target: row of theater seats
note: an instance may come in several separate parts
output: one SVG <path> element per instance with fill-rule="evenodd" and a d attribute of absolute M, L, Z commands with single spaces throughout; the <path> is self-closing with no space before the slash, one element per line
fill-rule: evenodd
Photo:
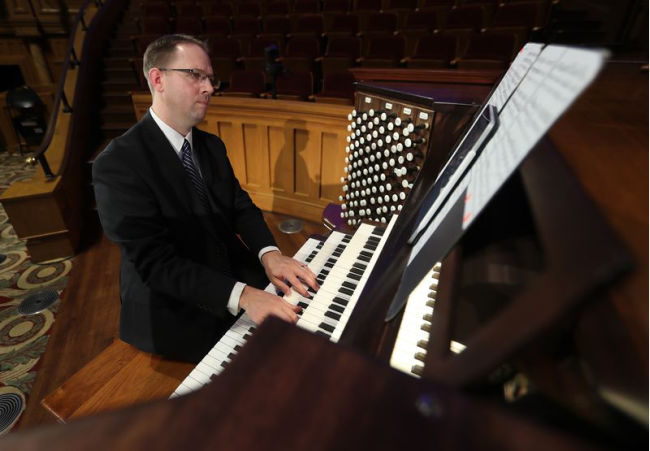
<path fill-rule="evenodd" d="M 327 74 L 344 72 L 353 67 L 373 67 L 442 68 L 457 67 L 461 69 L 505 69 L 521 45 L 513 34 L 498 32 L 482 32 L 469 35 L 466 44 L 460 45 L 461 40 L 455 34 L 443 32 L 418 37 L 411 52 L 406 53 L 406 39 L 400 35 L 377 35 L 368 39 L 365 49 L 361 38 L 354 36 L 330 38 L 323 53 L 320 40 L 312 36 L 297 36 L 289 38 L 283 46 L 282 39 L 260 36 L 252 38 L 248 43 L 247 51 L 243 51 L 241 41 L 231 37 L 210 36 L 208 40 L 215 76 L 224 82 L 228 81 L 233 71 L 239 69 L 261 71 L 265 69 L 265 49 L 273 45 L 279 49 L 279 61 L 288 72 L 313 72 L 317 89 L 319 85 L 319 79 Z M 135 57 L 134 70 L 139 74 L 141 57 Z"/>
<path fill-rule="evenodd" d="M 294 13 L 293 15 L 239 16 L 205 13 L 203 7 L 197 4 L 188 4 L 177 7 L 179 13 L 172 15 L 171 5 L 158 1 L 141 5 L 137 22 L 141 32 L 145 34 L 159 34 L 173 31 L 196 34 L 250 35 L 263 33 L 284 34 L 309 33 L 320 34 L 334 34 L 343 33 L 360 34 L 378 32 L 408 32 L 414 29 L 430 31 L 441 29 L 471 29 L 477 31 L 486 28 L 515 27 L 529 30 L 543 26 L 546 19 L 547 4 L 545 0 L 535 0 L 517 3 L 487 3 L 398 10 L 343 11 L 328 13 Z"/>
<path fill-rule="evenodd" d="M 179 32 L 197 35 L 208 40 L 215 74 L 227 88 L 234 72 L 244 70 L 250 73 L 263 72 L 265 63 L 264 50 L 271 45 L 278 47 L 281 63 L 289 74 L 311 73 L 313 92 L 320 92 L 328 75 L 345 73 L 350 67 L 465 68 L 505 69 L 518 50 L 544 22 L 548 0 L 511 1 L 507 3 L 492 1 L 390 0 L 332 0 L 316 1 L 306 0 L 261 2 L 257 1 L 164 2 L 154 0 L 131 5 L 131 17 L 139 25 L 140 33 L 132 36 L 134 72 L 144 90 L 146 85 L 141 74 L 141 56 L 148 43 L 164 33 Z M 246 14 L 249 5 L 254 5 L 266 13 L 262 16 Z M 277 11 L 281 3 L 289 14 L 267 14 Z M 265 81 L 268 88 L 271 79 L 266 75 Z"/>
<path fill-rule="evenodd" d="M 294 15 L 318 13 L 330 14 L 332 13 L 393 11 L 399 14 L 417 9 L 462 7 L 468 5 L 476 5 L 483 6 L 489 14 L 501 4 L 510 4 L 525 3 L 531 0 L 267 0 L 179 0 L 175 1 L 159 0 L 143 0 L 140 4 L 146 14 L 163 14 L 168 16 L 201 15 L 199 16 L 217 15 L 229 17 L 238 17 L 242 16 L 263 17 L 269 15 Z M 542 2 L 548 4 L 548 0 Z"/>

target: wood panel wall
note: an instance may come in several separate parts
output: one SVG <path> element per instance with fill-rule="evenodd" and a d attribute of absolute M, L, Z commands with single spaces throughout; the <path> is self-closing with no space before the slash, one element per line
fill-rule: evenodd
<path fill-rule="evenodd" d="M 257 205 L 264 210 L 285 214 L 307 220 L 320 222 L 323 208 L 330 202 L 337 202 L 341 191 L 347 131 L 347 114 L 352 110 L 351 106 L 334 105 L 292 101 L 264 99 L 213 97 L 205 121 L 198 127 L 217 135 L 225 142 L 230 160 L 240 184 L 247 190 Z M 140 119 L 146 112 L 151 103 L 150 94 L 133 94 L 133 100 L 136 116 Z"/>

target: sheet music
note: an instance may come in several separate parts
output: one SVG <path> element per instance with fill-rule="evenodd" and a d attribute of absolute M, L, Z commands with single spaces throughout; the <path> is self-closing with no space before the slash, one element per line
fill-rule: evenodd
<path fill-rule="evenodd" d="M 496 87 L 488 101 L 489 104 L 496 106 L 499 111 L 501 111 L 509 98 L 516 89 L 541 52 L 544 45 L 539 43 L 527 43 L 520 51 L 513 61 L 497 87 Z"/>
<path fill-rule="evenodd" d="M 409 258 L 409 264 L 416 258 L 436 231 L 454 205 L 464 196 L 464 212 L 462 216 L 462 230 L 470 225 L 501 186 L 550 127 L 592 81 L 602 66 L 606 55 L 604 51 L 550 45 L 541 51 L 503 107 L 499 116 L 500 126 L 472 167 L 469 173 L 456 188 L 441 210 L 414 246 Z M 525 68 L 525 63 L 535 53 L 533 47 L 530 53 L 525 54 L 515 71 Z M 505 97 L 511 87 L 495 90 L 494 96 Z"/>
<path fill-rule="evenodd" d="M 500 126 L 470 171 L 463 220 L 463 229 L 467 228 L 505 181 L 515 170 L 533 147 L 561 115 L 593 80 L 603 65 L 605 54 L 601 51 L 588 50 L 558 46 L 547 46 L 541 53 L 500 113 Z"/>

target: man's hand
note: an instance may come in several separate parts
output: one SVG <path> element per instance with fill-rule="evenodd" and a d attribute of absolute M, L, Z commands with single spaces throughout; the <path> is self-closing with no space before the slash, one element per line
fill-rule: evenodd
<path fill-rule="evenodd" d="M 297 313 L 301 311 L 300 307 L 292 305 L 280 297 L 258 289 L 246 285 L 240 297 L 239 306 L 245 310 L 247 314 L 256 324 L 260 324 L 269 315 L 274 315 L 285 321 L 292 323 L 296 323 L 298 319 Z"/>
<path fill-rule="evenodd" d="M 263 265 L 267 276 L 271 283 L 286 294 L 290 294 L 290 288 L 286 282 L 288 282 L 294 290 L 303 296 L 308 298 L 310 297 L 305 287 L 305 284 L 316 292 L 319 287 L 316 277 L 306 264 L 300 262 L 294 259 L 283 255 L 278 251 L 272 251 L 264 254 L 261 259 Z"/>

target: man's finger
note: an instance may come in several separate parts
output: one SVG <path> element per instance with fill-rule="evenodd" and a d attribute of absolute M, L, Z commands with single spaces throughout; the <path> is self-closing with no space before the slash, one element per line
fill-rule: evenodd
<path fill-rule="evenodd" d="M 275 287 L 280 289 L 285 295 L 289 295 L 290 293 L 290 287 L 286 284 L 280 279 L 276 277 L 271 281 Z"/>
<path fill-rule="evenodd" d="M 313 289 L 316 291 L 320 288 L 319 284 L 317 282 L 316 276 L 309 270 L 307 269 L 308 272 L 303 271 L 300 275 L 299 277 Z"/>
<path fill-rule="evenodd" d="M 293 289 L 303 296 L 307 298 L 311 298 L 311 296 L 307 291 L 304 286 L 296 276 L 290 276 L 289 281 L 292 285 Z"/>

